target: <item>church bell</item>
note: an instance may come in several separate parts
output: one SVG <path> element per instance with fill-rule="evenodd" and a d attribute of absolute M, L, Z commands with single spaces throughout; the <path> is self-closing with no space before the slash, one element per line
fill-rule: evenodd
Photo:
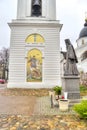
<path fill-rule="evenodd" d="M 33 7 L 36 6 L 40 7 L 40 0 L 34 0 Z"/>
<path fill-rule="evenodd" d="M 33 16 L 37 16 L 37 17 L 41 15 L 41 1 L 39 0 L 34 0 L 32 6 L 32 14 Z"/>

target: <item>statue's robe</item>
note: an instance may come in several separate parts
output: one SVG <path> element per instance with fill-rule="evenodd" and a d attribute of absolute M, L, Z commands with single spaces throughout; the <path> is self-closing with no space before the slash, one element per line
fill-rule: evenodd
<path fill-rule="evenodd" d="M 70 44 L 69 44 L 67 49 L 66 58 L 66 62 L 65 71 L 64 75 L 78 75 L 78 71 L 77 68 L 76 63 L 78 63 L 77 57 L 76 56 L 75 51 L 72 45 Z"/>

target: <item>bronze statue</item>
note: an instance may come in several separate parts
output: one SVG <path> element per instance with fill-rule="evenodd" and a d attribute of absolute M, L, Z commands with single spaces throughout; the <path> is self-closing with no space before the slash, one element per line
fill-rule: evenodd
<path fill-rule="evenodd" d="M 33 0 L 32 5 L 32 16 L 37 16 L 35 17 L 41 16 L 41 0 Z"/>
<path fill-rule="evenodd" d="M 64 68 L 64 74 L 65 76 L 69 76 L 72 75 L 70 76 L 74 75 L 78 75 L 79 73 L 77 69 L 76 63 L 78 63 L 77 57 L 75 53 L 75 51 L 72 44 L 71 43 L 69 39 L 65 39 L 66 49 L 67 51 L 65 55 L 66 62 Z"/>

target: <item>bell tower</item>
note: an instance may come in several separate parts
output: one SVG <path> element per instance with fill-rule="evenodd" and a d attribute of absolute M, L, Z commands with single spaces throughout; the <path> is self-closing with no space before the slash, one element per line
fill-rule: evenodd
<path fill-rule="evenodd" d="M 10 50 L 9 72 L 9 75 L 8 88 L 50 88 L 61 84 L 60 75 L 60 33 L 62 26 L 56 18 L 56 0 L 18 0 L 17 9 L 17 18 L 8 24 L 11 30 Z"/>
<path fill-rule="evenodd" d="M 34 19 L 38 17 L 42 19 L 49 20 L 56 20 L 56 0 L 18 0 L 17 15 L 17 19 L 32 19 L 33 18 Z"/>

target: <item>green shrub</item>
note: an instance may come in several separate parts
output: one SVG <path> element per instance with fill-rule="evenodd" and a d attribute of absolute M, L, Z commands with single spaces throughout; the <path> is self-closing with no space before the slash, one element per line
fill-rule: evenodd
<path fill-rule="evenodd" d="M 83 101 L 79 104 L 75 104 L 73 107 L 73 111 L 74 110 L 78 113 L 81 118 L 87 119 L 87 100 L 81 100 Z"/>
<path fill-rule="evenodd" d="M 86 91 L 87 90 L 87 86 L 81 85 L 80 86 L 80 91 Z"/>
<path fill-rule="evenodd" d="M 61 95 L 62 87 L 58 86 L 55 86 L 53 89 L 57 95 Z"/>

